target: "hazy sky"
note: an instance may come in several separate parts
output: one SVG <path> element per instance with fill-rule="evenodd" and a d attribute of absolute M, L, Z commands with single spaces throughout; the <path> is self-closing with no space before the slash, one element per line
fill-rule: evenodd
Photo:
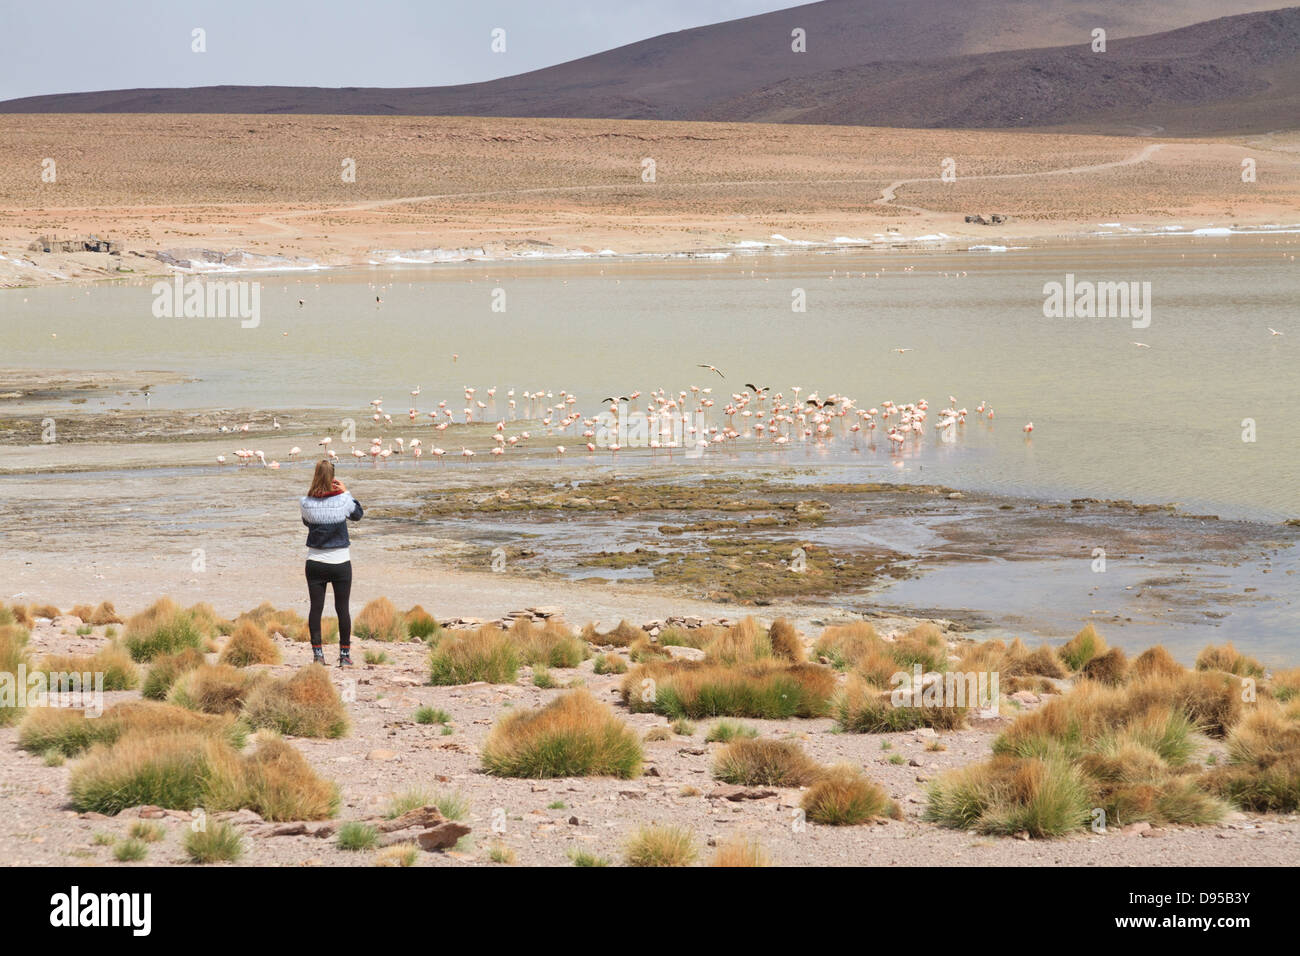
<path fill-rule="evenodd" d="M 209 85 L 430 86 L 487 80 L 558 63 L 659 34 L 798 5 L 800 0 L 387 0 L 211 0 L 207 3 L 182 0 L 0 0 L 0 100 L 40 94 L 141 87 L 184 87 Z M 191 30 L 205 29 L 207 52 L 191 51 Z M 505 29 L 506 53 L 491 51 L 492 30 Z"/>

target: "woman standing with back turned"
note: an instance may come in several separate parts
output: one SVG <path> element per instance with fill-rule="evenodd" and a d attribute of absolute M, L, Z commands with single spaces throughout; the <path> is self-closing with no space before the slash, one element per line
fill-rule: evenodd
<path fill-rule="evenodd" d="M 340 644 L 339 667 L 351 667 L 350 646 L 351 623 L 349 601 L 352 578 L 347 521 L 361 519 L 364 510 L 335 476 L 333 463 L 326 458 L 317 463 L 308 495 L 301 499 L 302 522 L 308 527 L 306 573 L 310 603 L 308 622 L 314 663 L 325 663 L 322 645 L 321 621 L 327 585 L 333 586 Z"/>

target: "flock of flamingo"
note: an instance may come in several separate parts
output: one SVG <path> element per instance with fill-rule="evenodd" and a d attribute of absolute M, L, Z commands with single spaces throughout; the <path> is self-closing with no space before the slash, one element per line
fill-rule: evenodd
<path fill-rule="evenodd" d="M 464 387 L 464 408 L 458 413 L 444 400 L 422 415 L 415 405 L 422 388 L 412 388 L 407 427 L 419 425 L 423 416 L 434 433 L 491 423 L 496 418 L 489 455 L 499 458 L 514 448 L 527 446 L 533 437 L 529 430 L 514 431 L 509 425 L 537 422 L 550 440 L 567 437 L 591 456 L 601 448 L 615 455 L 626 448 L 645 447 L 653 453 L 683 449 L 697 453 L 747 440 L 777 449 L 788 447 L 792 441 L 822 444 L 840 437 L 865 438 L 872 449 L 879 430 L 893 453 L 900 453 L 923 438 L 931 407 L 925 399 L 899 404 L 888 400 L 866 409 L 849 397 L 833 393 L 823 398 L 815 391 L 802 398 L 803 387 L 790 386 L 791 397 L 749 383 L 725 402 L 718 422 L 709 421 L 717 404 L 712 388 L 695 385 L 674 395 L 661 388 L 645 393 L 644 411 L 632 406 L 644 396 L 640 390 L 602 400 L 603 412 L 588 418 L 575 408 L 579 399 L 569 391 L 506 392 L 506 415 L 496 415 L 496 386 L 485 389 L 486 402 L 474 387 Z M 348 453 L 359 463 L 369 459 L 375 467 L 395 457 L 410 456 L 418 463 L 427 451 L 422 438 L 373 437 L 365 450 L 352 444 Z M 932 426 L 943 441 L 955 441 L 971 414 L 992 422 L 995 410 L 983 400 L 972 413 L 949 395 L 949 404 L 936 412 Z M 263 451 L 245 447 L 234 450 L 233 457 L 246 466 L 256 461 L 268 469 L 280 469 L 279 460 L 269 460 Z M 369 403 L 372 423 L 383 432 L 397 426 L 379 398 Z M 332 435 L 318 441 L 323 457 L 338 460 Z M 436 445 L 427 449 L 430 456 L 443 461 L 449 452 Z M 463 444 L 458 455 L 468 463 L 477 453 Z M 558 459 L 570 449 L 566 444 L 555 444 L 554 453 Z M 251 422 L 219 430 L 248 432 Z M 291 462 L 303 453 L 296 445 L 287 451 Z M 1028 439 L 1035 427 L 1030 421 L 1022 429 Z M 217 465 L 227 464 L 227 455 L 217 455 Z M 271 429 L 282 428 L 276 416 Z M 714 366 L 701 366 L 724 376 Z"/>

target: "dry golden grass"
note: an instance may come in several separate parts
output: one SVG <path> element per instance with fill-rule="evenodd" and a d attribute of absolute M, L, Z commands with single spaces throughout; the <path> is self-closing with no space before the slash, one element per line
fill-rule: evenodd
<path fill-rule="evenodd" d="M 388 642 L 405 640 L 407 636 L 407 627 L 405 619 L 388 598 L 381 597 L 368 602 L 353 622 L 353 630 L 356 635 L 364 639 Z"/>
<path fill-rule="evenodd" d="M 278 610 L 268 602 L 264 602 L 256 608 L 240 615 L 233 623 L 234 627 L 232 633 L 237 632 L 241 624 L 249 623 L 263 629 L 268 635 L 277 634 L 291 641 L 300 642 L 308 641 L 310 637 L 306 620 L 292 610 Z"/>
<path fill-rule="evenodd" d="M 712 773 L 715 778 L 726 783 L 745 786 L 766 786 L 797 787 L 810 785 L 822 774 L 822 769 L 796 742 L 767 739 L 737 739 L 725 746 L 715 757 Z"/>
<path fill-rule="evenodd" d="M 651 826 L 641 828 L 631 838 L 625 852 L 625 860 L 628 866 L 643 867 L 681 867 L 693 865 L 698 856 L 694 837 L 688 829 L 682 827 Z"/>
<path fill-rule="evenodd" d="M 1116 647 L 1110 649 L 1103 653 L 1094 657 L 1083 666 L 1081 673 L 1081 677 L 1114 686 L 1123 683 L 1128 675 L 1129 663 L 1122 649 Z"/>
<path fill-rule="evenodd" d="M 213 633 L 206 616 L 193 609 L 187 611 L 165 596 L 129 620 L 126 626 L 124 642 L 136 662 L 148 661 L 159 655 L 175 653 L 188 648 L 204 647 L 206 637 Z"/>
<path fill-rule="evenodd" d="M 632 669 L 623 679 L 620 690 L 624 702 L 635 712 L 657 712 L 673 718 L 727 716 L 779 719 L 822 716 L 827 713 L 835 684 L 834 671 L 817 664 L 789 664 L 768 659 L 731 667 L 722 666 L 711 662 L 667 661 L 644 664 Z"/>
<path fill-rule="evenodd" d="M 610 776 L 627 779 L 639 774 L 642 763 L 642 747 L 637 735 L 607 707 L 584 690 L 576 690 L 558 697 L 540 709 L 511 712 L 499 719 L 482 747 L 482 764 L 486 772 L 497 776 L 539 778 L 574 776 Z"/>
<path fill-rule="evenodd" d="M 515 680 L 520 662 L 518 648 L 508 633 L 496 627 L 484 626 L 475 630 L 454 632 L 444 636 L 429 655 L 430 683 L 436 685 L 450 685 L 484 681 L 491 683 L 509 683 Z"/>
<path fill-rule="evenodd" d="M 171 685 L 165 699 L 169 704 L 209 714 L 234 714 L 240 712 L 256 686 L 269 680 L 263 673 L 246 671 L 226 664 L 203 664 L 193 669 L 182 672 Z"/>
<path fill-rule="evenodd" d="M 326 669 L 317 663 L 302 668 L 288 678 L 266 679 L 258 681 L 250 688 L 242 714 L 243 719 L 253 728 L 267 728 L 282 734 L 307 737 L 334 738 L 344 736 L 349 730 L 347 711 Z"/>
<path fill-rule="evenodd" d="M 837 669 L 848 669 L 856 665 L 870 653 L 882 648 L 884 641 L 869 622 L 854 622 L 849 624 L 827 627 L 814 645 L 812 653 Z"/>
<path fill-rule="evenodd" d="M 178 733 L 220 737 L 241 746 L 245 735 L 231 717 L 205 715 L 164 703 L 148 701 L 128 701 L 109 707 L 99 717 L 87 717 L 81 709 L 44 707 L 31 709 L 18 730 L 18 745 L 32 753 L 45 753 L 52 750 L 72 757 L 96 743 L 111 743 L 128 734 L 151 736 Z"/>
<path fill-rule="evenodd" d="M 568 668 L 577 667 L 587 657 L 587 644 L 559 621 L 548 620 L 539 625 L 524 618 L 518 618 L 508 631 L 515 644 L 522 661 L 531 665 L 542 665 L 547 667 Z"/>
<path fill-rule="evenodd" d="M 89 624 L 94 613 L 94 609 L 92 605 L 84 604 L 76 604 L 67 612 L 72 616 L 79 618 L 84 623 Z"/>
<path fill-rule="evenodd" d="M 164 700 L 175 681 L 185 672 L 201 666 L 206 662 L 205 654 L 195 648 L 189 648 L 174 654 L 162 655 L 154 658 L 146 675 L 141 690 L 142 696 L 148 699 Z"/>
<path fill-rule="evenodd" d="M 1082 629 L 1068 642 L 1060 648 L 1058 652 L 1062 660 L 1071 671 L 1079 671 L 1093 658 L 1106 652 L 1108 648 L 1104 639 L 1095 629 L 1091 623 Z"/>
<path fill-rule="evenodd" d="M 769 659 L 773 657 L 773 651 L 770 639 L 753 617 L 746 617 L 733 626 L 728 628 L 703 648 L 708 660 L 725 665 L 731 665 Z"/>
<path fill-rule="evenodd" d="M 798 632 L 790 622 L 784 618 L 774 620 L 768 632 L 773 655 L 780 659 L 786 660 L 794 663 L 800 663 L 806 661 L 806 653 L 801 639 Z"/>
<path fill-rule="evenodd" d="M 1195 669 L 1199 671 L 1216 670 L 1239 676 L 1259 677 L 1264 675 L 1264 667 L 1256 660 L 1238 652 L 1230 642 L 1222 646 L 1209 645 L 1201 651 L 1195 662 Z"/>
<path fill-rule="evenodd" d="M 1156 645 L 1144 651 L 1133 661 L 1130 673 L 1134 678 L 1145 678 L 1150 676 L 1177 677 L 1183 674 L 1187 669 L 1178 663 L 1163 645 Z"/>
<path fill-rule="evenodd" d="M 326 819 L 338 809 L 337 788 L 316 776 L 302 756 L 278 738 L 260 739 L 255 753 L 243 757 L 227 742 L 214 736 L 180 732 L 153 734 L 128 733 L 111 744 L 98 744 L 73 767 L 69 778 L 70 805 L 75 809 L 114 815 L 127 807 L 150 804 L 170 809 L 205 808 L 209 813 L 249 807 L 269 821 Z"/>
<path fill-rule="evenodd" d="M 990 834 L 1009 835 L 1024 832 L 1035 838 L 1060 837 L 1085 827 L 1090 821 L 1093 804 L 1090 787 L 1079 769 L 1066 760 L 996 756 L 992 760 L 948 772 L 930 785 L 926 819 L 948 826 Z"/>
<path fill-rule="evenodd" d="M 25 627 L 18 623 L 0 624 L 0 672 L 10 675 L 6 682 L 14 696 L 14 700 L 5 700 L 0 708 L 0 727 L 16 722 L 21 719 L 25 710 L 18 698 L 18 670 L 30 668 L 30 661 L 27 645 L 29 633 Z"/>
<path fill-rule="evenodd" d="M 970 689 L 978 693 L 978 686 L 972 689 L 959 673 L 952 675 L 952 696 L 948 694 L 947 677 L 940 678 L 933 701 L 926 703 L 927 691 L 923 691 L 922 706 L 914 706 L 909 691 L 903 705 L 895 704 L 894 690 L 886 690 L 855 673 L 835 696 L 833 706 L 835 717 L 843 730 L 855 733 L 880 733 L 928 727 L 938 730 L 955 730 L 964 726 L 971 707 L 980 704 L 977 700 L 965 696 Z M 959 688 L 963 698 L 956 696 Z"/>
<path fill-rule="evenodd" d="M 409 636 L 423 640 L 435 638 L 441 629 L 436 619 L 421 606 L 417 604 L 405 613 L 404 618 Z"/>
<path fill-rule="evenodd" d="M 124 623 L 116 611 L 113 604 L 107 601 L 103 601 L 94 608 L 89 618 L 83 618 L 84 622 L 96 626 L 100 626 Z"/>
<path fill-rule="evenodd" d="M 812 822 L 828 825 L 858 825 L 879 817 L 902 819 L 902 808 L 888 796 L 882 787 L 867 778 L 859 768 L 851 764 L 841 764 L 829 768 L 822 772 L 805 793 L 801 801 L 801 807 Z"/>
<path fill-rule="evenodd" d="M 139 682 L 138 670 L 126 649 L 116 642 L 111 642 L 92 655 L 48 655 L 38 664 L 38 669 L 47 673 L 82 674 L 102 675 L 104 691 L 133 690 Z"/>
<path fill-rule="evenodd" d="M 580 635 L 582 639 L 596 646 L 607 646 L 626 647 L 636 641 L 647 637 L 646 631 L 622 619 L 616 627 L 605 633 L 599 633 L 593 622 L 585 625 Z"/>
<path fill-rule="evenodd" d="M 770 858 L 756 838 L 736 836 L 725 840 L 718 845 L 709 863 L 709 867 L 767 867 L 773 865 Z"/>
<path fill-rule="evenodd" d="M 1234 728 L 1227 741 L 1229 757 L 1227 766 L 1217 768 L 1209 774 L 1210 785 L 1219 793 L 1245 809 L 1260 812 L 1277 812 L 1292 813 L 1300 809 L 1300 699 L 1284 704 L 1264 700 Z"/>
<path fill-rule="evenodd" d="M 274 665 L 280 663 L 281 659 L 280 651 L 264 629 L 252 620 L 245 620 L 237 623 L 235 630 L 226 641 L 219 658 L 219 663 L 241 668 L 256 664 Z"/>
<path fill-rule="evenodd" d="M 61 616 L 61 611 L 57 606 L 50 604 L 44 604 L 42 605 L 33 605 L 29 607 L 29 613 L 32 618 L 46 618 L 52 620 Z"/>
<path fill-rule="evenodd" d="M 1297 699 L 1300 695 L 1300 667 L 1275 671 L 1269 684 L 1270 691 L 1277 700 L 1287 702 Z"/>

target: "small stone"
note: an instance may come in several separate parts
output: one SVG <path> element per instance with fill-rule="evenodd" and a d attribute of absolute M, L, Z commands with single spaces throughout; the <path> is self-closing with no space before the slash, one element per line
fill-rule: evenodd
<path fill-rule="evenodd" d="M 420 846 L 427 851 L 444 850 L 455 846 L 459 840 L 471 832 L 471 827 L 455 822 L 449 821 L 417 834 L 416 838 Z"/>
<path fill-rule="evenodd" d="M 396 751 L 385 749 L 376 749 L 369 752 L 366 756 L 366 760 L 379 761 L 386 761 L 396 759 L 397 755 Z"/>

